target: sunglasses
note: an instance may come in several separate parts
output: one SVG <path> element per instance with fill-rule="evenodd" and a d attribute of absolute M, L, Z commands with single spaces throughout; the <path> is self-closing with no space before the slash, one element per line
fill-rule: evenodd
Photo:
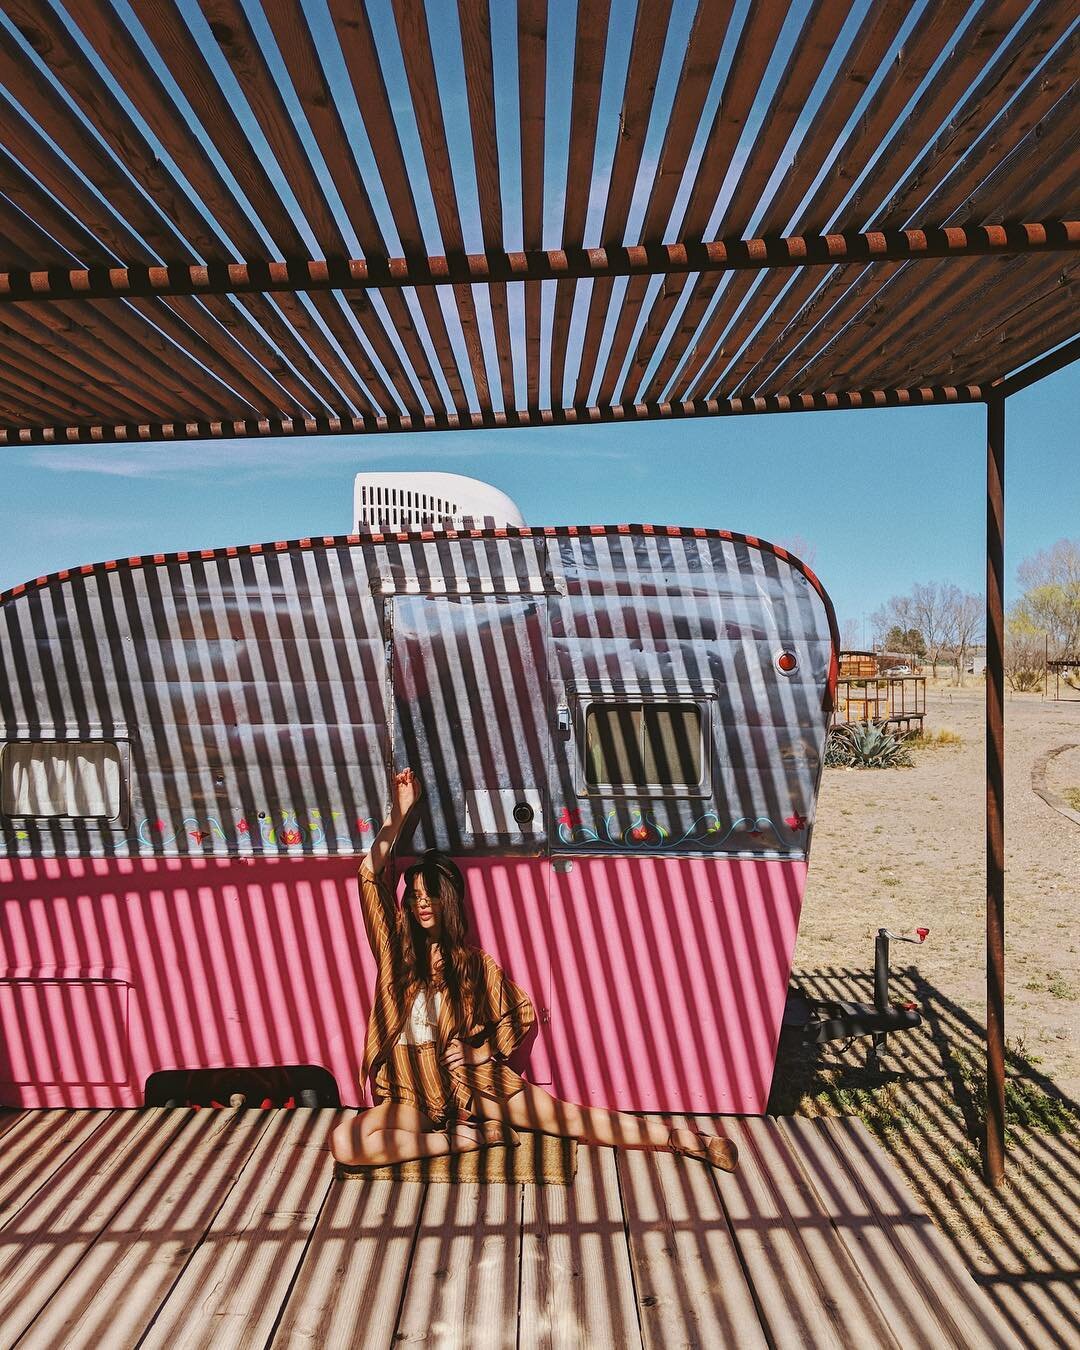
<path fill-rule="evenodd" d="M 403 900 L 407 903 L 412 903 L 418 900 L 425 899 L 431 906 L 435 903 L 428 895 L 421 896 L 415 889 L 408 889 L 403 892 Z"/>

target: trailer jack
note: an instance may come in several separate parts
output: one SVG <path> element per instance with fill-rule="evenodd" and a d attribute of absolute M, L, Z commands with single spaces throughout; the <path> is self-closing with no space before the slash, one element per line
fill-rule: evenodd
<path fill-rule="evenodd" d="M 867 1047 L 866 1067 L 873 1070 L 879 1069 L 879 1052 L 886 1046 L 888 1033 L 918 1027 L 922 1019 L 917 1007 L 911 1000 L 898 1005 L 889 1001 L 889 950 L 891 941 L 902 941 L 922 945 L 931 930 L 920 926 L 911 935 L 894 933 L 885 928 L 879 928 L 875 942 L 874 999 L 872 1004 L 834 1000 L 817 1000 L 809 997 L 798 983 L 793 982 L 789 989 L 783 1025 L 798 1031 L 804 1044 L 818 1044 L 868 1035 L 871 1039 Z"/>

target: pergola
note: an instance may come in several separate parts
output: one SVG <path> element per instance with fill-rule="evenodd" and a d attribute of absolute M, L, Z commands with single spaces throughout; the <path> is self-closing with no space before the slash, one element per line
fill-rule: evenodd
<path fill-rule="evenodd" d="M 0 0 L 0 444 L 11 446 L 479 428 L 970 402 L 987 406 L 987 1172 L 994 1184 L 1004 1178 L 1003 531 L 1004 410 L 1007 396 L 1080 356 L 1080 125 L 1076 116 L 1079 18 L 1071 0 L 577 0 L 462 1 L 346 0 Z"/>

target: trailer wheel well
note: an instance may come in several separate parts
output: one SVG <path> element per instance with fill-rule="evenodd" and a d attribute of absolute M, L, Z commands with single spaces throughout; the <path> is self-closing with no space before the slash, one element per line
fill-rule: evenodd
<path fill-rule="evenodd" d="M 334 1076 L 323 1066 L 309 1065 L 255 1065 L 163 1070 L 150 1074 L 144 1085 L 144 1106 L 230 1106 L 230 1098 L 243 1097 L 243 1103 L 233 1101 L 233 1105 L 284 1107 L 290 1106 L 321 1107 L 340 1107 L 340 1096 Z"/>

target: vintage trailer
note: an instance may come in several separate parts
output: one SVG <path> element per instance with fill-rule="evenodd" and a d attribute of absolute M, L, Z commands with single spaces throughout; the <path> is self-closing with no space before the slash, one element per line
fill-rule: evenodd
<path fill-rule="evenodd" d="M 386 809 L 390 773 L 411 764 L 426 786 L 409 852 L 437 844 L 451 851 L 466 873 L 476 938 L 532 996 L 540 1016 L 520 1055 L 526 1074 L 564 1098 L 628 1109 L 761 1113 L 768 1097 L 800 911 L 838 647 L 832 605 L 813 574 L 781 548 L 721 530 L 618 526 L 484 529 L 363 534 L 123 559 L 45 576 L 0 596 L 0 1100 L 12 1106 L 140 1106 L 150 1082 L 173 1070 L 259 1066 L 324 1069 L 346 1105 L 366 1101 L 358 1075 L 374 973 L 358 910 L 354 872 Z"/>

